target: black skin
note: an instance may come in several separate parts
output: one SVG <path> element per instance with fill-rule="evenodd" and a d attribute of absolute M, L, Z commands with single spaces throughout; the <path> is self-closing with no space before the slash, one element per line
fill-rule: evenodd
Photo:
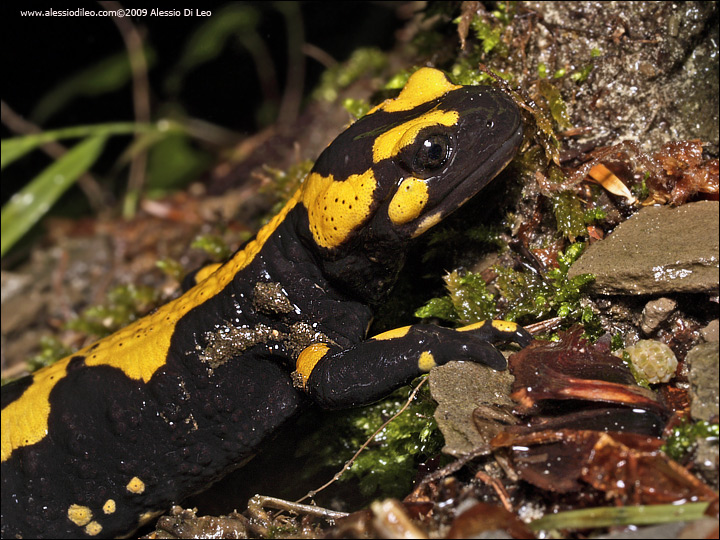
<path fill-rule="evenodd" d="M 178 320 L 166 362 L 147 383 L 130 379 L 119 369 L 108 366 L 86 366 L 82 354 L 69 361 L 68 375 L 55 385 L 50 395 L 49 435 L 33 445 L 16 448 L 2 467 L 2 537 L 87 537 L 85 529 L 68 520 L 67 509 L 72 503 L 89 507 L 102 529 L 98 537 L 126 536 L 152 517 L 140 518 L 146 512 L 157 514 L 213 483 L 241 464 L 259 444 L 311 400 L 328 409 L 371 403 L 420 374 L 418 355 L 429 350 L 438 364 L 460 359 L 482 362 L 504 370 L 506 361 L 490 342 L 513 341 L 525 346 L 531 338 L 524 330 L 502 332 L 489 325 L 467 333 L 431 325 L 415 325 L 399 338 L 366 341 L 373 306 L 382 301 L 396 279 L 419 219 L 398 227 L 389 221 L 386 208 L 402 176 L 423 174 L 430 187 L 428 209 L 445 217 L 492 179 L 516 153 L 522 138 L 521 114 L 511 100 L 496 89 L 463 87 L 438 100 L 401 113 L 378 112 L 356 122 L 319 157 L 314 170 L 339 179 L 373 166 L 379 181 L 371 215 L 342 246 L 329 250 L 316 245 L 309 231 L 307 211 L 301 203 L 293 208 L 250 263 L 222 290 Z M 461 111 L 459 126 L 435 128 L 422 132 L 420 140 L 437 132 L 449 136 L 448 159 L 437 169 L 417 171 L 416 144 L 397 157 L 373 165 L 367 155 L 376 131 L 439 105 Z M 304 389 L 294 387 L 292 375 L 299 350 L 298 323 L 309 325 L 330 348 L 312 372 Z M 246 330 L 251 340 L 229 353 L 208 353 L 210 343 L 220 328 Z M 293 307 L 291 311 L 254 301 L 257 283 L 278 283 Z M 2 387 L 3 408 L 24 393 L 33 376 Z M 129 495 L 125 487 L 133 476 L 145 483 L 144 493 Z M 99 510 L 109 498 L 118 502 L 116 512 L 107 515 Z M 263 334 L 262 329 L 278 330 L 276 336 Z M 200 355 L 215 356 L 211 366 Z"/>

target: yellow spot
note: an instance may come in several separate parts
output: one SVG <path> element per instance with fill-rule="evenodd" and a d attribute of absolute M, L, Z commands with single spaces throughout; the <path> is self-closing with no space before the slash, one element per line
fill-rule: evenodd
<path fill-rule="evenodd" d="M 475 323 L 458 328 L 457 327 L 457 331 L 461 332 L 470 331 L 482 328 L 486 323 L 488 321 L 482 321 Z"/>
<path fill-rule="evenodd" d="M 411 326 L 405 326 L 391 330 L 390 330 L 375 336 L 371 339 L 378 340 L 387 340 L 404 337 L 410 330 Z"/>
<path fill-rule="evenodd" d="M 428 201 L 428 191 L 427 184 L 423 181 L 412 177 L 404 179 L 398 188 L 390 203 L 388 210 L 388 214 L 391 221 L 396 225 L 402 225 L 418 217 Z"/>
<path fill-rule="evenodd" d="M 129 492 L 136 494 L 142 494 L 145 490 L 145 486 L 144 482 L 137 477 L 133 477 L 127 485 L 126 488 Z"/>
<path fill-rule="evenodd" d="M 102 530 L 104 528 L 96 521 L 92 521 L 84 529 L 86 534 L 90 536 L 95 536 L 99 534 Z"/>
<path fill-rule="evenodd" d="M 270 236 L 300 199 L 301 189 L 294 196 L 286 205 L 257 235 L 244 249 L 182 296 L 123 329 L 34 374 L 33 384 L 15 401 L 6 406 L 2 412 L 2 461 L 7 460 L 14 449 L 37 443 L 48 434 L 49 395 L 58 381 L 65 377 L 68 363 L 73 356 L 83 356 L 86 366 L 107 365 L 121 369 L 127 377 L 148 382 L 155 372 L 165 364 L 170 343 L 177 321 L 189 311 L 221 292 L 237 273 L 251 262 Z"/>
<path fill-rule="evenodd" d="M 332 175 L 325 177 L 313 172 L 307 178 L 303 186 L 302 202 L 307 209 L 311 232 L 316 243 L 321 246 L 328 248 L 335 248 L 344 242 L 352 231 L 364 224 L 369 219 L 374 194 L 377 184 L 373 171 L 370 169 L 361 175 L 351 175 L 347 180 L 335 180 Z"/>
<path fill-rule="evenodd" d="M 113 499 L 109 499 L 104 503 L 103 508 L 103 512 L 106 514 L 113 514 L 116 510 L 116 504 L 114 500 Z"/>
<path fill-rule="evenodd" d="M 13 450 L 20 447 L 35 444 L 44 438 L 47 433 L 48 416 L 50 412 L 49 395 L 55 383 L 65 377 L 69 357 L 37 372 L 33 376 L 33 382 L 18 399 L 7 405 L 2 411 L 1 426 L 2 444 L 1 449 L 3 462 L 9 458 Z"/>
<path fill-rule="evenodd" d="M 210 264 L 200 269 L 195 275 L 195 284 L 199 283 L 205 280 L 209 276 L 223 265 L 220 263 L 216 263 L 214 264 Z"/>
<path fill-rule="evenodd" d="M 437 365 L 432 354 L 428 351 L 423 351 L 420 355 L 418 362 L 418 367 L 421 371 L 426 372 L 430 371 L 430 370 Z"/>
<path fill-rule="evenodd" d="M 455 125 L 460 117 L 458 111 L 443 111 L 438 109 L 434 109 L 426 113 L 411 119 L 404 123 L 390 129 L 377 137 L 373 145 L 373 162 L 377 163 L 382 160 L 396 156 L 403 148 L 414 143 L 419 132 L 423 129 L 427 127 L 440 125 L 449 126 Z"/>
<path fill-rule="evenodd" d="M 518 326 L 516 323 L 507 321 L 499 320 L 494 320 L 490 322 L 494 328 L 502 332 L 514 333 L 518 330 Z"/>
<path fill-rule="evenodd" d="M 430 68 L 421 68 L 412 75 L 409 79 L 401 93 L 395 99 L 387 100 L 371 111 L 370 113 L 380 110 L 391 112 L 411 110 L 419 105 L 436 99 L 453 90 L 461 88 L 461 86 L 455 85 L 450 82 L 442 71 Z"/>
<path fill-rule="evenodd" d="M 68 508 L 67 516 L 75 525 L 79 526 L 83 526 L 88 524 L 91 520 L 93 516 L 92 512 L 89 507 L 73 504 Z"/>
<path fill-rule="evenodd" d="M 493 320 L 491 321 L 482 321 L 459 328 L 456 330 L 461 332 L 470 331 L 481 328 L 488 322 L 497 330 L 501 332 L 510 333 L 515 333 L 518 329 L 518 324 L 513 322 L 506 321 L 500 320 Z"/>
<path fill-rule="evenodd" d="M 315 343 L 305 348 L 300 354 L 296 362 L 296 371 L 302 378 L 302 383 L 304 387 L 312 371 L 319 360 L 325 356 L 329 349 L 329 347 L 324 343 Z"/>

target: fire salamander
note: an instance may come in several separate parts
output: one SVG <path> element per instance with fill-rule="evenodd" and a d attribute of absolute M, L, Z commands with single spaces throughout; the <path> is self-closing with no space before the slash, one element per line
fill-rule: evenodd
<path fill-rule="evenodd" d="M 375 401 L 435 366 L 454 360 L 481 362 L 501 371 L 507 362 L 492 344 L 508 340 L 526 346 L 531 336 L 515 323 L 489 321 L 455 329 L 420 323 L 366 338 L 373 311 L 396 280 L 408 243 L 454 211 L 493 179 L 515 155 L 523 138 L 519 107 L 501 91 L 490 87 L 454 86 L 441 71 L 423 67 L 412 76 L 399 96 L 381 103 L 341 134 L 320 156 L 310 174 L 283 210 L 225 263 L 200 269 L 186 293 L 122 330 L 2 389 L 2 536 L 8 538 L 125 536 L 184 498 L 203 489 L 238 466 L 270 434 L 311 400 L 325 408 L 353 407 Z"/>

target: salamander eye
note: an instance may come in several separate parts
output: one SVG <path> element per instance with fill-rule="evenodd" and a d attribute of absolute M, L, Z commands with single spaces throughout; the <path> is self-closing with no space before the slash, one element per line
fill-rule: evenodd
<path fill-rule="evenodd" d="M 422 173 L 435 170 L 441 167 L 446 163 L 450 153 L 450 142 L 448 136 L 443 134 L 431 135 L 425 139 L 416 153 L 413 161 L 412 168 L 415 173 Z"/>

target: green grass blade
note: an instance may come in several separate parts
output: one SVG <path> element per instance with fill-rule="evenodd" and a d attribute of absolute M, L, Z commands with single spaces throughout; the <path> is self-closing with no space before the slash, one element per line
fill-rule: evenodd
<path fill-rule="evenodd" d="M 110 123 L 79 126 L 75 126 L 18 137 L 3 139 L 0 145 L 0 170 L 33 150 L 46 143 L 68 138 L 80 138 L 100 136 L 133 134 L 137 132 L 148 132 L 158 130 L 157 126 L 153 124 L 138 124 L 130 122 L 114 122 Z"/>
<path fill-rule="evenodd" d="M 49 166 L 30 182 L 27 186 L 17 193 L 3 206 L 0 217 L 1 225 L 1 237 L 0 254 L 4 255 L 53 205 L 66 190 L 71 187 L 78 177 L 89 169 L 95 162 L 103 150 L 107 137 L 103 135 L 88 138 L 77 144 L 61 158 Z"/>
<path fill-rule="evenodd" d="M 695 520 L 703 517 L 708 504 L 707 502 L 694 503 L 635 506 L 590 508 L 581 510 L 567 511 L 554 514 L 549 514 L 529 524 L 532 531 L 560 529 L 578 529 L 595 528 L 622 525 L 646 525 Z"/>

